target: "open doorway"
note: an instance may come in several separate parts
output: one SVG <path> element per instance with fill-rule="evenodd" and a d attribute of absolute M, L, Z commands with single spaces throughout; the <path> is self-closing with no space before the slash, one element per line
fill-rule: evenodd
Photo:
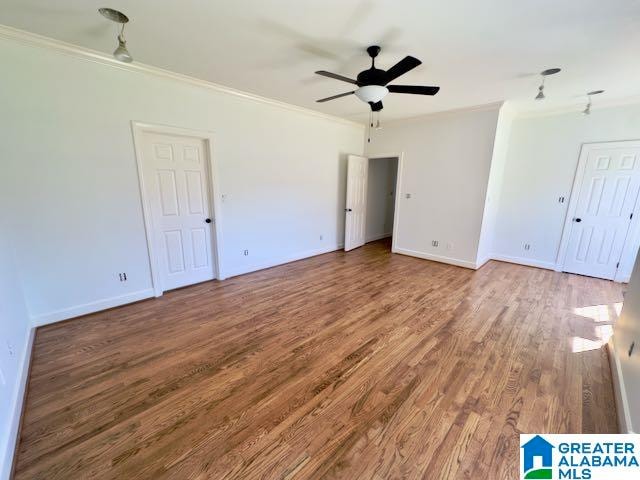
<path fill-rule="evenodd" d="M 382 158 L 369 158 L 368 178 L 365 243 L 384 239 L 388 239 L 388 246 L 391 251 L 391 239 L 393 231 L 398 165 L 398 157 L 386 157 Z"/>
<path fill-rule="evenodd" d="M 370 158 L 354 155 L 348 155 L 345 215 L 345 239 L 344 250 L 348 251 L 359 247 L 369 242 L 386 240 L 389 250 L 393 250 L 393 239 L 394 225 L 397 221 L 396 204 L 397 187 L 399 172 L 401 165 L 400 157 L 391 155 Z"/>

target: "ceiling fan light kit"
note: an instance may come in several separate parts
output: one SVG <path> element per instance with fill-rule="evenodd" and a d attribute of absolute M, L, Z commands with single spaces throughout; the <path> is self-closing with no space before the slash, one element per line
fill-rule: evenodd
<path fill-rule="evenodd" d="M 325 71 L 315 71 L 316 74 L 335 79 L 360 87 L 352 91 L 317 100 L 320 103 L 355 94 L 357 98 L 369 104 L 371 112 L 380 112 L 383 108 L 382 101 L 388 93 L 398 93 L 424 95 L 434 95 L 439 91 L 439 87 L 429 86 L 387 85 L 392 81 L 420 65 L 421 61 L 411 56 L 407 56 L 388 70 L 379 69 L 375 67 L 375 59 L 381 51 L 380 46 L 371 46 L 367 48 L 367 52 L 371 58 L 371 67 L 359 73 L 355 79 Z"/>
<path fill-rule="evenodd" d="M 362 87 L 361 87 L 355 91 L 355 95 L 364 102 L 369 103 L 376 103 L 381 101 L 390 91 L 384 86 L 376 85 L 367 85 Z"/>
<path fill-rule="evenodd" d="M 125 25 L 129 22 L 129 18 L 123 13 L 114 9 L 104 7 L 98 10 L 102 16 L 115 23 L 121 25 L 120 31 L 117 37 L 118 45 L 116 49 L 113 53 L 114 58 L 125 63 L 131 63 L 133 59 L 126 46 L 126 41 L 124 37 L 124 31 Z"/>

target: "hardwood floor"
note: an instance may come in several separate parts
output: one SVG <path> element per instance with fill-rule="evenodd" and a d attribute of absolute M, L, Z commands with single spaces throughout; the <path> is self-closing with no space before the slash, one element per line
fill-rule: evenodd
<path fill-rule="evenodd" d="M 388 244 L 379 241 L 348 253 L 336 252 L 220 282 L 214 281 L 167 293 L 162 297 L 38 329 L 15 473 L 17 479 L 135 478 L 216 479 L 321 479 L 459 478 L 518 479 L 519 432 L 616 432 L 615 410 L 606 352 L 601 346 L 622 299 L 620 284 L 493 261 L 476 271 L 388 253 Z"/>

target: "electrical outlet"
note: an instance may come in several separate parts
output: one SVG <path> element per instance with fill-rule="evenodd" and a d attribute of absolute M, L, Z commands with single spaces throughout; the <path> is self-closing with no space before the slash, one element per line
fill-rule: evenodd
<path fill-rule="evenodd" d="M 405 196 L 406 199 L 411 199 L 411 193 L 406 193 Z"/>
<path fill-rule="evenodd" d="M 439 245 L 439 241 L 437 240 L 432 240 L 432 246 L 434 247 L 438 247 Z"/>
<path fill-rule="evenodd" d="M 323 235 L 320 235 L 319 238 L 320 241 L 324 240 L 323 239 Z"/>
<path fill-rule="evenodd" d="M 447 242 L 446 246 L 446 250 L 450 251 L 451 250 L 453 249 L 453 244 L 451 242 Z"/>
<path fill-rule="evenodd" d="M 531 247 L 531 245 L 527 243 L 526 242 L 523 246 L 523 248 L 525 251 L 529 251 Z"/>
<path fill-rule="evenodd" d="M 126 282 L 127 280 L 127 274 L 124 272 L 118 274 L 119 280 L 121 282 Z"/>
<path fill-rule="evenodd" d="M 13 344 L 10 342 L 8 341 L 6 342 L 8 354 L 11 358 L 12 357 L 15 355 L 15 350 Z"/>
<path fill-rule="evenodd" d="M 246 248 L 243 252 L 243 253 L 244 256 L 248 256 L 249 254 L 249 252 Z"/>

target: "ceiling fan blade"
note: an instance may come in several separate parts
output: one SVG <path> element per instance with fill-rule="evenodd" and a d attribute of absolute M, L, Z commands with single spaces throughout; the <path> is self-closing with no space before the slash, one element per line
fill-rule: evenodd
<path fill-rule="evenodd" d="M 406 57 L 389 69 L 386 73 L 386 83 L 390 82 L 395 79 L 413 69 L 422 63 L 421 61 L 414 57 L 410 56 L 406 56 Z"/>
<path fill-rule="evenodd" d="M 318 103 L 320 103 L 328 101 L 342 97 L 354 94 L 355 92 L 356 91 L 351 91 L 349 92 L 348 92 L 340 94 L 325 98 L 317 100 L 315 101 Z"/>
<path fill-rule="evenodd" d="M 356 80 L 351 79 L 347 77 L 337 74 L 332 73 L 327 71 L 315 71 L 316 74 L 335 79 L 339 80 L 353 84 L 357 84 Z"/>
<path fill-rule="evenodd" d="M 386 87 L 388 88 L 389 92 L 394 93 L 416 94 L 423 95 L 434 95 L 438 93 L 440 87 L 434 86 L 420 86 L 398 85 L 390 85 Z"/>
<path fill-rule="evenodd" d="M 377 102 L 368 102 L 370 105 L 373 112 L 381 111 L 383 109 L 383 105 L 381 101 Z"/>

